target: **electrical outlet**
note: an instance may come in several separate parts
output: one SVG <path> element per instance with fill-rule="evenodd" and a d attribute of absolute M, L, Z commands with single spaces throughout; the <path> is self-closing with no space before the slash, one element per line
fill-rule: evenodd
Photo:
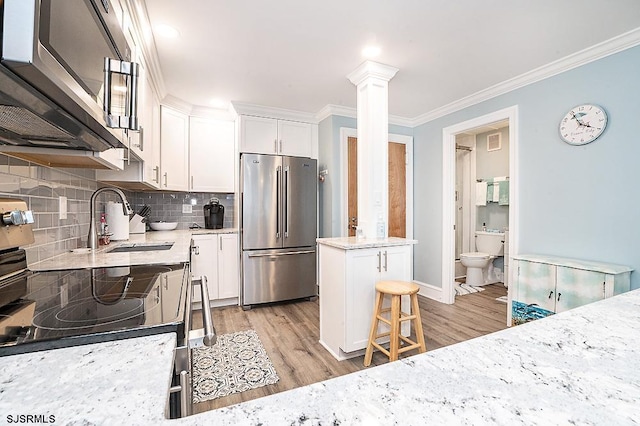
<path fill-rule="evenodd" d="M 190 204 L 182 204 L 182 212 L 183 214 L 188 213 L 188 214 L 192 213 L 192 205 Z"/>

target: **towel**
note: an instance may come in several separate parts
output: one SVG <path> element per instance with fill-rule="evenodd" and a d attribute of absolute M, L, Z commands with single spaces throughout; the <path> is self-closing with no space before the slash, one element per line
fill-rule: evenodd
<path fill-rule="evenodd" d="M 509 181 L 507 180 L 505 181 L 500 183 L 499 196 L 499 205 L 509 205 Z"/>
<path fill-rule="evenodd" d="M 494 179 L 493 187 L 493 191 L 492 202 L 499 202 L 499 195 L 501 186 L 501 182 L 495 181 Z"/>
<path fill-rule="evenodd" d="M 492 202 L 493 200 L 493 179 L 489 178 L 490 179 L 485 179 L 484 181 L 487 185 L 486 198 L 486 202 Z"/>
<path fill-rule="evenodd" d="M 487 182 L 477 182 L 476 185 L 476 206 L 486 206 L 487 198 Z"/>

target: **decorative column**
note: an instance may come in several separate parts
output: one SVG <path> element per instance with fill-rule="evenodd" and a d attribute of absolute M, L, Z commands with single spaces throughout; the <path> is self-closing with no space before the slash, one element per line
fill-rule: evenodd
<path fill-rule="evenodd" d="M 398 69 L 390 66 L 370 61 L 366 61 L 346 77 L 357 87 L 357 201 L 358 227 L 363 230 L 365 238 L 387 237 L 388 233 L 388 83 L 397 73 Z"/>

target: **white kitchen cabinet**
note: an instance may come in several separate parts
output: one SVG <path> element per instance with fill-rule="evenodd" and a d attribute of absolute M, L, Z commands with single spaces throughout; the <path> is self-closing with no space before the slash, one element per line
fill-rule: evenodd
<path fill-rule="evenodd" d="M 320 243 L 319 248 L 320 325 L 320 342 L 339 360 L 359 356 L 367 345 L 375 299 L 375 283 L 381 280 L 392 280 L 411 281 L 411 244 L 369 248 L 345 249 L 327 245 Z M 406 313 L 409 308 L 409 297 L 402 297 L 402 308 Z M 402 326 L 402 335 L 409 336 L 410 324 L 406 321 Z"/>
<path fill-rule="evenodd" d="M 236 159 L 234 122 L 226 120 L 198 117 L 190 117 L 189 134 L 189 145 L 190 191 L 221 193 L 235 193 Z"/>
<path fill-rule="evenodd" d="M 182 282 L 185 271 L 184 269 L 178 269 L 169 272 L 163 273 L 159 282 L 162 301 L 162 313 L 163 321 L 170 321 L 179 318 L 179 314 L 175 309 L 179 309 L 180 305 L 179 301 L 182 296 Z"/>
<path fill-rule="evenodd" d="M 211 306 L 221 306 L 227 304 L 237 304 L 239 293 L 239 265 L 238 234 L 205 234 L 203 235 L 194 235 L 192 239 L 191 272 L 193 278 L 197 279 L 201 276 L 207 276 L 210 300 L 216 302 Z M 193 302 L 197 303 L 201 302 L 200 288 L 195 288 Z"/>
<path fill-rule="evenodd" d="M 511 323 L 517 325 L 564 311 L 625 292 L 630 290 L 630 274 L 632 269 L 625 266 L 557 257 L 553 256 L 529 255 L 518 255 L 513 258 L 514 277 L 510 303 Z"/>
<path fill-rule="evenodd" d="M 239 146 L 240 152 L 266 154 L 272 154 L 316 158 L 314 142 L 317 137 L 313 131 L 317 132 L 317 126 L 307 123 L 269 118 L 239 115 L 240 142 Z"/>
<path fill-rule="evenodd" d="M 189 127 L 189 118 L 187 114 L 181 112 L 166 106 L 162 105 L 161 110 L 160 135 L 161 159 L 160 171 L 161 175 L 160 189 L 167 190 L 187 191 L 189 187 L 189 163 L 188 149 Z"/>

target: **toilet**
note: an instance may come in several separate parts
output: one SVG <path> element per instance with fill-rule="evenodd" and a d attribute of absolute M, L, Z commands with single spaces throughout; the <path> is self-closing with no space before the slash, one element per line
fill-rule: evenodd
<path fill-rule="evenodd" d="M 475 236 L 477 252 L 461 253 L 460 258 L 462 265 L 466 267 L 466 284 L 473 286 L 481 286 L 498 282 L 493 271 L 493 259 L 504 254 L 504 242 L 505 234 L 497 232 L 476 231 Z"/>

